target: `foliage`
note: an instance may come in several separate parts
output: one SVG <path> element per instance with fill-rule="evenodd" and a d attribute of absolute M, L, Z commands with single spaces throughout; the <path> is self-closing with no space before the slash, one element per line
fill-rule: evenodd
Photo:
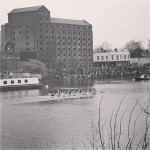
<path fill-rule="evenodd" d="M 94 52 L 100 52 L 107 51 L 111 51 L 112 47 L 111 49 L 111 44 L 110 43 L 106 41 L 107 42 L 102 42 L 98 47 L 94 49 Z"/>
<path fill-rule="evenodd" d="M 137 48 L 143 49 L 142 41 L 137 41 L 131 40 L 125 44 L 124 49 L 126 49 L 130 52 L 131 52 Z"/>
<path fill-rule="evenodd" d="M 45 64 L 37 60 L 31 59 L 27 62 L 23 62 L 21 65 L 23 73 L 24 72 L 26 72 L 38 74 L 42 75 L 43 77 L 47 76 L 47 70 Z"/>

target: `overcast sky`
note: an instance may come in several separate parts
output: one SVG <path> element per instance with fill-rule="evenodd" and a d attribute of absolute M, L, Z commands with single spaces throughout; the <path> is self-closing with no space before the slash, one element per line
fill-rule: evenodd
<path fill-rule="evenodd" d="M 120 48 L 124 46 L 129 40 L 142 40 L 146 49 L 147 47 L 147 41 L 150 36 L 150 0 L 23 0 L 1 0 L 0 5 L 0 25 L 8 22 L 7 14 L 13 9 L 16 8 L 28 7 L 32 6 L 45 5 L 49 9 L 51 13 L 51 17 L 70 19 L 85 20 L 92 24 L 93 28 L 93 43 L 95 48 L 103 42 L 108 41 L 112 46 L 112 48 Z"/>

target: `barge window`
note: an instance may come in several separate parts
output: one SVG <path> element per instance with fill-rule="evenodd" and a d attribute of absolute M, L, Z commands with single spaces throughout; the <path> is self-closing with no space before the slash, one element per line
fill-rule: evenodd
<path fill-rule="evenodd" d="M 18 83 L 21 83 L 21 80 L 18 80 Z"/>
<path fill-rule="evenodd" d="M 14 84 L 14 80 L 11 80 L 11 84 Z"/>
<path fill-rule="evenodd" d="M 7 84 L 7 81 L 3 81 L 3 84 Z"/>
<path fill-rule="evenodd" d="M 25 83 L 28 83 L 28 80 L 25 80 Z"/>

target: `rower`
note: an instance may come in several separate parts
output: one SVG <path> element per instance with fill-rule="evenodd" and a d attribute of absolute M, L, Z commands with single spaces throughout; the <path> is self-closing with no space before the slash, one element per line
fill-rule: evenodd
<path fill-rule="evenodd" d="M 54 93 L 51 93 L 51 97 L 55 96 Z"/>

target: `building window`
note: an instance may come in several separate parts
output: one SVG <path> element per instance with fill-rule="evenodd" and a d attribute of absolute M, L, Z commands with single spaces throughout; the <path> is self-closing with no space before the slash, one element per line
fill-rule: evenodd
<path fill-rule="evenodd" d="M 26 78 L 25 83 L 28 83 L 28 80 Z"/>
<path fill-rule="evenodd" d="M 28 32 L 28 30 L 26 30 L 26 35 Z"/>
<path fill-rule="evenodd" d="M 21 83 L 21 80 L 18 80 L 18 83 Z"/>
<path fill-rule="evenodd" d="M 119 55 L 117 55 L 117 60 L 119 60 Z"/>
<path fill-rule="evenodd" d="M 29 42 L 26 42 L 26 45 L 29 45 Z"/>
<path fill-rule="evenodd" d="M 97 56 L 97 60 L 99 60 L 99 56 Z"/>
<path fill-rule="evenodd" d="M 13 37 L 13 41 L 15 41 L 15 37 Z"/>
<path fill-rule="evenodd" d="M 28 27 L 28 24 L 26 24 L 26 27 Z"/>
<path fill-rule="evenodd" d="M 124 55 L 124 59 L 126 59 L 126 55 Z"/>
<path fill-rule="evenodd" d="M 11 80 L 11 84 L 14 84 L 14 80 Z"/>
<path fill-rule="evenodd" d="M 19 28 L 21 28 L 21 25 L 19 25 Z"/>
<path fill-rule="evenodd" d="M 106 56 L 106 60 L 108 60 L 108 56 Z"/>
<path fill-rule="evenodd" d="M 15 32 L 13 32 L 13 35 L 15 35 Z"/>
<path fill-rule="evenodd" d="M 19 34 L 21 34 L 21 31 L 19 31 Z"/>
<path fill-rule="evenodd" d="M 113 54 L 112 56 L 112 61 L 113 59 Z"/>
<path fill-rule="evenodd" d="M 26 39 L 29 39 L 28 35 L 27 37 L 26 35 Z"/>
<path fill-rule="evenodd" d="M 27 48 L 27 51 L 29 51 L 29 48 Z"/>
<path fill-rule="evenodd" d="M 3 81 L 3 84 L 7 84 L 7 81 Z"/>
<path fill-rule="evenodd" d="M 101 56 L 101 60 L 103 60 L 103 56 Z"/>

